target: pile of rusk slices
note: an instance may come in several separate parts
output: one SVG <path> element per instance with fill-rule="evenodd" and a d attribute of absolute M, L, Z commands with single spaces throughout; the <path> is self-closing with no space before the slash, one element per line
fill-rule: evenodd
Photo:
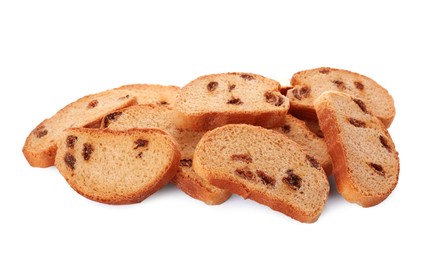
<path fill-rule="evenodd" d="M 299 72 L 293 75 L 289 86 L 282 86 L 277 81 L 252 73 L 225 73 L 201 76 L 182 87 L 140 84 L 129 85 L 86 96 L 66 106 L 50 118 L 40 123 L 27 137 L 22 151 L 30 165 L 36 167 L 48 167 L 54 165 L 73 189 L 91 200 L 109 204 L 127 204 L 140 202 L 172 181 L 177 187 L 190 196 L 211 205 L 221 204 L 234 193 L 256 201 L 302 222 L 311 223 L 318 219 L 326 203 L 330 190 L 328 175 L 332 175 L 339 193 L 348 201 L 368 208 L 385 200 L 397 185 L 399 172 L 399 159 L 393 142 L 387 130 L 395 115 L 394 102 L 388 91 L 368 77 L 345 70 L 323 67 Z"/>

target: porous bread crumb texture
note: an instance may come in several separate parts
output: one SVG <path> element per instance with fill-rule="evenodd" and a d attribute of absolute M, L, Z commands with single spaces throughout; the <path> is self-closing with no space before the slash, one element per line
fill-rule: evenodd
<path fill-rule="evenodd" d="M 287 112 L 289 108 L 289 101 L 285 96 L 280 93 L 281 85 L 277 82 L 259 75 L 247 73 L 224 73 L 203 76 L 196 79 L 184 86 L 178 96 L 175 115 L 175 122 L 178 127 L 182 128 L 198 130 L 207 130 L 230 123 L 249 123 L 269 127 L 279 126 L 283 121 L 283 117 Z"/>
<path fill-rule="evenodd" d="M 313 102 L 318 97 L 325 91 L 339 91 L 353 96 L 363 101 L 370 112 L 375 116 L 381 120 L 386 127 L 390 127 L 395 115 L 395 109 L 393 99 L 386 89 L 370 78 L 363 75 L 345 70 L 325 67 L 302 71 L 294 74 L 291 80 L 291 84 L 294 88 L 287 90 L 287 96 L 290 100 L 291 104 L 290 112 L 295 115 L 315 119 L 315 114 Z"/>
<path fill-rule="evenodd" d="M 179 147 L 181 153 L 180 168 L 178 172 L 172 181 L 180 189 L 193 198 L 198 199 L 210 205 L 214 205 L 221 204 L 231 196 L 230 192 L 218 188 L 210 184 L 204 179 L 195 173 L 192 167 L 192 160 L 195 148 L 198 142 L 202 137 L 205 131 L 193 131 L 176 128 L 173 122 L 173 110 L 171 106 L 165 105 L 149 104 L 151 105 L 141 105 L 133 106 L 111 113 L 112 114 L 121 114 L 114 120 L 110 120 L 108 125 L 104 124 L 102 126 L 114 130 L 125 130 L 133 128 L 159 128 L 169 133 L 176 141 Z M 105 118 L 110 117 L 107 114 Z"/>
<path fill-rule="evenodd" d="M 108 90 L 99 93 L 86 96 L 66 106 L 60 110 L 52 117 L 43 121 L 31 132 L 27 138 L 23 148 L 23 152 L 30 165 L 36 167 L 48 167 L 53 166 L 57 147 L 57 142 L 59 137 L 64 130 L 70 127 L 99 126 L 101 120 L 104 115 L 112 111 L 135 104 L 136 100 L 129 91 L 121 90 Z"/>
<path fill-rule="evenodd" d="M 176 145 L 165 132 L 158 129 L 134 129 L 126 131 L 118 131 L 76 128 L 70 128 L 61 135 L 55 162 L 57 168 L 73 189 L 87 198 L 103 203 L 114 204 L 138 203 L 168 183 L 176 173 L 179 162 L 180 155 Z"/>
<path fill-rule="evenodd" d="M 329 185 L 324 172 L 319 165 L 314 165 L 309 156 L 294 142 L 285 136 L 274 131 L 255 126 L 240 124 L 242 125 L 229 125 L 218 128 L 206 133 L 197 146 L 193 161 L 193 165 L 196 172 L 221 188 L 227 189 L 246 198 L 250 198 L 303 222 L 314 222 L 318 218 L 324 207 L 329 191 Z"/>
<path fill-rule="evenodd" d="M 325 92 L 316 100 L 315 105 L 318 115 L 321 128 L 324 133 L 329 152 L 333 161 L 334 174 L 338 190 L 347 200 L 358 203 L 363 206 L 372 206 L 377 204 L 384 200 L 390 194 L 397 184 L 399 172 L 399 159 L 393 142 L 388 132 L 381 122 L 367 111 L 364 111 L 355 100 L 354 97 L 337 92 Z"/>
<path fill-rule="evenodd" d="M 286 115 L 284 125 L 276 128 L 271 129 L 285 135 L 289 138 L 294 141 L 302 147 L 307 153 L 315 158 L 321 165 L 327 174 L 331 174 L 332 168 L 332 162 L 330 157 L 328 153 L 326 144 L 324 140 L 309 130 L 309 129 L 304 122 L 296 118 L 291 115 Z"/>

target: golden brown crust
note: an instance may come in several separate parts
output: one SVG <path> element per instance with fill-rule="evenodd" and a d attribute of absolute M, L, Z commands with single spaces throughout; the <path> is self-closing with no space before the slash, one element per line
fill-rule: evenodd
<path fill-rule="evenodd" d="M 232 195 L 229 191 L 217 188 L 213 189 L 208 189 L 209 183 L 204 184 L 194 178 L 182 174 L 182 170 L 180 170 L 175 176 L 172 181 L 178 188 L 191 197 L 195 199 L 200 200 L 209 205 L 217 205 L 221 204 L 227 200 Z"/>
<path fill-rule="evenodd" d="M 188 115 L 176 110 L 174 111 L 175 119 L 175 123 L 178 128 L 188 129 L 196 131 L 200 131 L 211 130 L 219 126 L 230 124 L 248 124 L 262 126 L 266 128 L 270 128 L 275 127 L 281 125 L 285 122 L 285 117 L 288 111 L 276 112 L 231 112 L 227 113 L 211 112 Z"/>

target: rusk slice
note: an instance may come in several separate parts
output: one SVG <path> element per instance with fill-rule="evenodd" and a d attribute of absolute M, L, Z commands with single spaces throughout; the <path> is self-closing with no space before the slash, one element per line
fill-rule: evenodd
<path fill-rule="evenodd" d="M 291 84 L 294 88 L 287 90 L 287 96 L 290 100 L 291 104 L 290 112 L 300 118 L 302 117 L 314 119 L 316 118 L 313 102 L 318 97 L 325 91 L 337 91 L 349 94 L 359 100 L 360 105 L 367 111 L 369 111 L 375 116 L 381 120 L 386 127 L 390 127 L 395 115 L 395 109 L 393 99 L 386 89 L 382 87 L 376 82 L 370 78 L 356 73 L 345 70 L 323 67 L 314 69 L 302 71 L 294 74 L 291 80 Z"/>
<path fill-rule="evenodd" d="M 135 104 L 136 100 L 130 91 L 122 90 L 108 90 L 99 93 L 86 96 L 66 106 L 60 110 L 52 117 L 43 121 L 31 132 L 27 138 L 23 148 L 24 155 L 31 166 L 36 167 L 48 167 L 53 165 L 56 152 L 58 139 L 64 130 L 70 127 L 99 127 L 101 119 L 109 112 Z"/>
<path fill-rule="evenodd" d="M 122 90 L 131 91 L 134 96 L 135 94 L 138 104 L 153 104 L 166 105 L 170 104 L 171 105 L 175 104 L 177 96 L 180 90 L 180 88 L 176 86 L 168 86 L 153 84 L 132 84 L 128 85 L 124 85 L 116 89 Z"/>
<path fill-rule="evenodd" d="M 172 181 L 175 185 L 191 197 L 202 201 L 210 205 L 215 205 L 220 204 L 227 200 L 232 195 L 228 191 L 220 189 L 210 184 L 203 178 L 194 172 L 192 166 L 192 161 L 195 148 L 198 142 L 205 132 L 177 129 L 173 122 L 173 111 L 170 106 L 158 105 L 136 105 L 112 113 L 113 116 L 106 116 L 102 127 L 107 127 L 114 130 L 123 130 L 133 128 L 159 128 L 167 132 L 174 137 L 178 144 L 181 154 L 180 166 L 178 172 Z M 108 120 L 108 118 L 114 118 L 114 120 Z"/>
<path fill-rule="evenodd" d="M 289 108 L 289 101 L 285 96 L 280 93 L 281 85 L 277 82 L 259 75 L 246 73 L 223 73 L 199 77 L 183 87 L 178 97 L 175 109 L 175 122 L 178 127 L 183 129 L 202 130 L 207 130 L 230 123 L 243 123 L 271 127 L 281 126 L 284 122 L 284 118 Z"/>
<path fill-rule="evenodd" d="M 176 144 L 167 133 L 159 129 L 133 129 L 126 131 L 118 131 L 83 128 L 69 128 L 61 136 L 55 162 L 57 168 L 72 188 L 82 195 L 92 200 L 109 204 L 127 204 L 140 202 L 168 183 L 176 173 L 179 163 L 180 154 Z"/>
<path fill-rule="evenodd" d="M 318 162 L 312 157 L 306 154 L 302 148 L 284 135 L 275 131 L 256 126 L 242 124 L 238 125 L 233 124 L 217 128 L 206 133 L 197 145 L 193 160 L 193 167 L 196 172 L 204 177 L 212 184 L 237 194 L 245 198 L 249 198 L 283 213 L 299 221 L 308 223 L 316 221 L 324 208 L 329 192 L 329 185 L 325 173 Z"/>
<path fill-rule="evenodd" d="M 285 122 L 283 126 L 271 129 L 282 133 L 292 140 L 301 145 L 306 152 L 317 160 L 328 175 L 332 172 L 332 162 L 330 157 L 328 153 L 326 144 L 324 140 L 315 134 L 306 126 L 305 122 L 300 120 L 296 118 L 291 115 L 286 115 Z"/>
<path fill-rule="evenodd" d="M 387 130 L 380 120 L 368 113 L 365 109 L 361 107 L 357 99 L 346 94 L 338 92 L 324 92 L 314 103 L 320 126 L 324 134 L 329 153 L 332 159 L 334 176 L 339 193 L 348 201 L 357 203 L 364 207 L 374 206 L 386 199 L 396 186 L 398 181 L 399 169 L 399 159 L 393 142 Z"/>

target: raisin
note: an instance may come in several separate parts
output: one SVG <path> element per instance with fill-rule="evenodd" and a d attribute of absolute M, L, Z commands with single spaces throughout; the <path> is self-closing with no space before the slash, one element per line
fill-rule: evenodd
<path fill-rule="evenodd" d="M 77 140 L 77 136 L 72 135 L 68 135 L 70 136 L 67 136 L 66 141 L 66 146 L 69 148 L 74 148 L 75 143 Z"/>
<path fill-rule="evenodd" d="M 253 80 L 256 78 L 254 76 L 247 74 L 241 74 L 240 77 L 246 80 Z"/>
<path fill-rule="evenodd" d="M 283 104 L 284 100 L 285 99 L 281 96 L 275 94 L 271 92 L 265 92 L 264 97 L 266 98 L 266 102 L 267 102 L 273 105 L 277 106 L 281 106 Z"/>
<path fill-rule="evenodd" d="M 118 99 L 121 100 L 126 99 L 130 97 L 129 93 L 128 95 L 121 97 Z"/>
<path fill-rule="evenodd" d="M 281 128 L 284 133 L 290 133 L 291 127 L 291 126 L 286 124 Z"/>
<path fill-rule="evenodd" d="M 236 85 L 234 84 L 230 85 L 228 88 L 229 93 L 230 92 L 235 89 Z"/>
<path fill-rule="evenodd" d="M 71 154 L 67 152 L 65 155 L 64 160 L 64 161 L 68 167 L 72 170 L 76 169 L 75 168 L 75 165 L 76 161 L 75 157 Z"/>
<path fill-rule="evenodd" d="M 238 98 L 232 97 L 231 99 L 227 101 L 227 104 L 238 105 L 240 105 L 244 103 Z"/>
<path fill-rule="evenodd" d="M 311 91 L 309 87 L 305 86 L 299 89 L 296 89 L 298 88 L 292 90 L 292 94 L 299 100 L 302 100 L 300 99 L 305 98 L 309 96 L 310 95 L 310 91 Z"/>
<path fill-rule="evenodd" d="M 241 161 L 247 163 L 251 163 L 253 162 L 252 157 L 248 154 L 233 154 L 232 156 L 231 154 L 231 159 L 235 161 Z"/>
<path fill-rule="evenodd" d="M 256 173 L 257 175 L 261 180 L 263 184 L 268 186 L 270 187 L 274 187 L 276 182 L 276 180 L 272 177 L 268 175 L 264 172 L 260 170 L 256 170 Z"/>
<path fill-rule="evenodd" d="M 311 167 L 315 168 L 319 170 L 321 169 L 321 166 L 319 162 L 313 157 L 309 155 L 306 155 L 306 158 L 309 162 L 311 166 Z"/>
<path fill-rule="evenodd" d="M 342 90 L 346 89 L 344 82 L 343 82 L 339 80 L 335 80 L 331 82 L 334 83 L 338 89 Z"/>
<path fill-rule="evenodd" d="M 211 92 L 215 90 L 217 88 L 218 84 L 218 82 L 212 81 L 213 82 L 209 82 L 207 86 L 207 90 Z"/>
<path fill-rule="evenodd" d="M 108 126 L 110 122 L 110 121 L 114 121 L 118 119 L 117 118 L 121 116 L 122 112 L 114 112 L 112 113 L 111 113 L 105 116 L 104 121 L 104 123 L 105 127 L 109 127 Z"/>
<path fill-rule="evenodd" d="M 48 131 L 45 127 L 44 125 L 40 125 L 34 129 L 34 133 L 38 139 L 39 138 L 40 138 L 46 135 L 47 135 Z"/>
<path fill-rule="evenodd" d="M 99 103 L 98 100 L 95 99 L 95 100 L 90 101 L 87 106 L 88 110 L 89 109 L 95 108 L 98 104 Z"/>
<path fill-rule="evenodd" d="M 191 167 L 192 165 L 192 159 L 183 159 L 181 160 L 180 161 L 180 166 L 185 167 Z"/>
<path fill-rule="evenodd" d="M 160 101 L 156 103 L 159 105 L 168 105 L 170 104 L 166 101 Z"/>
<path fill-rule="evenodd" d="M 330 73 L 330 69 L 328 68 L 321 68 L 319 71 L 319 73 L 324 74 L 329 74 Z"/>
<path fill-rule="evenodd" d="M 364 89 L 364 85 L 360 82 L 359 81 L 355 81 L 354 84 L 357 89 L 362 90 Z"/>
<path fill-rule="evenodd" d="M 362 121 L 352 118 L 348 118 L 348 122 L 354 126 L 356 127 L 360 127 L 364 128 L 366 127 L 366 123 Z"/>
<path fill-rule="evenodd" d="M 135 146 L 134 149 L 137 149 L 141 147 L 146 147 L 144 146 L 148 145 L 148 140 L 139 139 L 134 142 Z"/>
<path fill-rule="evenodd" d="M 84 143 L 83 146 L 83 148 L 82 155 L 85 161 L 89 160 L 91 155 L 93 151 L 94 150 L 92 145 L 88 143 Z"/>
<path fill-rule="evenodd" d="M 354 98 L 352 100 L 355 102 L 364 113 L 368 113 L 368 111 L 367 111 L 365 103 L 362 100 Z"/>
<path fill-rule="evenodd" d="M 384 148 L 386 148 L 388 152 L 392 152 L 390 145 L 389 145 L 387 140 L 386 137 L 385 137 L 381 135 L 379 137 L 380 141 Z"/>
<path fill-rule="evenodd" d="M 297 175 L 292 171 L 294 170 L 289 169 L 288 171 L 287 169 L 286 175 L 282 178 L 282 182 L 288 185 L 291 189 L 296 190 L 300 189 L 300 188 L 302 184 L 302 179 Z"/>
<path fill-rule="evenodd" d="M 238 175 L 238 176 L 247 180 L 254 181 L 256 177 L 254 173 L 247 167 L 243 168 L 236 169 L 234 172 Z"/>
<path fill-rule="evenodd" d="M 382 166 L 378 164 L 370 162 L 372 163 L 368 164 L 374 169 L 376 173 L 384 177 L 385 176 L 385 172 Z"/>
<path fill-rule="evenodd" d="M 143 152 L 139 152 L 136 156 L 136 158 L 142 158 Z"/>

